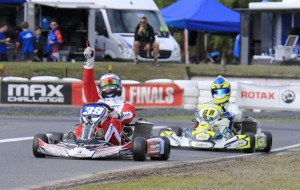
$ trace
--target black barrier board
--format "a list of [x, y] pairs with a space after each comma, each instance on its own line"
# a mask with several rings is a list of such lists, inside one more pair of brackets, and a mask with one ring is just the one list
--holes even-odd
[[65, 104], [71, 105], [72, 93], [72, 83], [42, 82], [1, 82], [1, 103], [10, 104], [61, 104], [67, 105]]

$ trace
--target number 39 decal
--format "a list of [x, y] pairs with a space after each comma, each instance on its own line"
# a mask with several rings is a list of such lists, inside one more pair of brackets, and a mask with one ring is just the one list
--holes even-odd
[[83, 107], [82, 110], [82, 116], [95, 115], [99, 116], [103, 114], [105, 110], [105, 108], [98, 106], [100, 107], [86, 106], [88, 107]]

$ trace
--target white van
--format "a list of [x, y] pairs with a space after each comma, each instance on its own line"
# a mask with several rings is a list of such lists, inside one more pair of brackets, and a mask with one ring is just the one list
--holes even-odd
[[[105, 7], [96, 10], [96, 23], [95, 27], [96, 33], [95, 49], [96, 53], [96, 60], [106, 59], [110, 60], [133, 60], [134, 55], [133, 51], [134, 33], [135, 28], [139, 22], [139, 21], [142, 16], [146, 16], [149, 24], [152, 25], [156, 34], [156, 42], [158, 42], [160, 47], [159, 56], [159, 61], [164, 62], [181, 62], [180, 47], [173, 37], [168, 31], [164, 30], [164, 35], [159, 35], [162, 33], [162, 29], [168, 29], [163, 19], [157, 6], [153, 0], [101, 0], [95, 2], [101, 7]], [[139, 60], [145, 61], [153, 59], [153, 52], [149, 55], [146, 51], [141, 50], [139, 54]]]
[[[108, 59], [115, 60], [133, 60], [133, 53], [134, 31], [142, 16], [146, 16], [149, 24], [153, 26], [156, 37], [156, 42], [160, 44], [159, 61], [172, 62], [180, 62], [181, 60], [179, 45], [169, 33], [165, 22], [163, 19], [157, 6], [153, 0], [28, 0], [25, 7], [28, 19], [32, 26], [39, 25], [35, 21], [38, 16], [40, 21], [45, 16], [58, 18], [60, 24], [65, 30], [63, 36], [70, 38], [70, 44], [64, 43], [64, 46], [76, 45], [81, 44], [82, 39], [86, 37], [91, 41], [91, 46], [96, 48], [96, 60]], [[140, 51], [139, 56], [139, 60], [143, 61], [152, 60], [153, 56], [144, 51]], [[61, 10], [65, 10], [65, 14], [71, 13], [77, 15], [70, 18], [67, 14], [64, 18]], [[82, 52], [78, 51], [72, 54], [78, 54], [82, 55]], [[35, 11], [37, 14], [30, 14]], [[34, 4], [39, 5], [34, 7]], [[50, 25], [47, 22], [46, 26]], [[78, 22], [73, 21], [77, 19]], [[84, 21], [85, 19], [89, 22]]]

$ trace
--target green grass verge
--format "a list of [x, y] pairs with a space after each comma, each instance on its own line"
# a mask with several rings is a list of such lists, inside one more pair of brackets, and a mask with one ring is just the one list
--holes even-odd
[[[180, 79], [185, 79], [185, 75], [186, 65], [184, 64], [161, 63], [161, 67], [155, 67], [150, 63], [143, 62], [138, 65], [134, 65], [130, 62], [95, 62], [95, 78], [97, 79], [103, 74], [108, 72], [108, 66], [112, 65], [112, 71], [120, 76], [124, 80], [137, 80], [143, 82], [147, 80], [159, 78]], [[66, 77], [83, 78], [82, 63], [80, 62], [73, 63], [69, 62], [59, 63], [35, 62], [31, 63], [23, 62], [2, 62], [4, 69], [3, 76], [16, 76], [29, 78], [33, 76], [41, 76], [43, 75], [56, 76], [60, 78]], [[286, 78], [300, 78], [300, 66], [250, 66], [228, 65], [224, 76], [243, 77]], [[190, 69], [192, 75], [203, 76], [217, 76], [218, 74], [222, 74], [220, 65], [216, 65], [208, 64], [210, 65], [201, 64], [199, 65], [189, 65]]]
[[108, 184], [95, 185], [76, 188], [76, 190], [94, 190], [98, 189], [105, 190], [174, 190], [187, 189], [191, 190], [206, 189], [239, 190], [241, 189], [246, 190], [261, 189], [259, 190], [280, 189], [300, 189], [300, 152], [292, 152], [294, 153], [248, 158], [239, 159], [232, 161], [225, 161], [217, 163], [207, 163], [196, 166], [184, 168], [175, 168], [165, 173], [146, 177], [141, 176], [132, 181], [116, 182]]

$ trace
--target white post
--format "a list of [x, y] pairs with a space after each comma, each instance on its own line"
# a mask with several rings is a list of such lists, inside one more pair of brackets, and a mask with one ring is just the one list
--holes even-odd
[[184, 29], [184, 47], [185, 61], [186, 64], [189, 64], [189, 54], [188, 39], [188, 30], [186, 29]]
[[89, 10], [88, 23], [88, 39], [90, 42], [90, 47], [94, 49], [95, 49], [95, 26], [96, 20], [95, 13], [96, 13], [95, 9], [91, 9]]
[[295, 21], [294, 16], [295, 16], [293, 12], [292, 15], [292, 20], [291, 23], [292, 21], [291, 26], [293, 29], [295, 27], [294, 23]]
[[204, 35], [204, 46], [205, 54], [209, 53], [206, 51], [208, 51], [207, 47], [208, 41], [208, 35], [206, 32]]
[[24, 2], [24, 21], [28, 22], [29, 26], [29, 29], [33, 31], [34, 31], [35, 27], [35, 4], [30, 2], [26, 2], [25, 4]]

